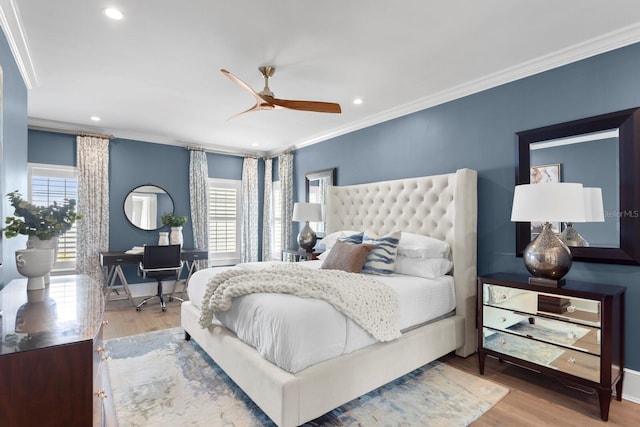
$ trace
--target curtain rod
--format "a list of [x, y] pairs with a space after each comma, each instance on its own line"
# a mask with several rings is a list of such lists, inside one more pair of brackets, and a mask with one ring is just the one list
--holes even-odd
[[260, 158], [260, 156], [256, 154], [244, 153], [240, 153], [221, 150], [210, 149], [202, 147], [195, 146], [191, 146], [187, 145], [184, 148], [190, 151], [200, 151], [209, 153], [225, 155], [239, 157], [253, 157]]
[[112, 140], [117, 138], [113, 135], [107, 135], [101, 134], [82, 131], [77, 131], [61, 129], [47, 127], [41, 126], [28, 126], [29, 129], [57, 133], [67, 134], [81, 136], [102, 138]]

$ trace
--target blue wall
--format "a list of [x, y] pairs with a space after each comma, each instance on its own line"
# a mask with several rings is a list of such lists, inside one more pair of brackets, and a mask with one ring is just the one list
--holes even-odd
[[[0, 164], [0, 213], [3, 225], [5, 216], [13, 214], [13, 208], [9, 207], [5, 195], [11, 191], [18, 190], [26, 195], [27, 187], [27, 90], [3, 33], [0, 32], [0, 66], [2, 70], [2, 84], [1, 93], [2, 104], [0, 108], [1, 113]], [[0, 256], [1, 260], [0, 273], [0, 288], [4, 284], [15, 278], [21, 277], [15, 268], [14, 254], [16, 249], [24, 248], [27, 240], [23, 235], [7, 240], [3, 235], [0, 239]]]
[[[298, 190], [296, 200], [304, 200], [304, 172], [337, 166], [337, 184], [342, 185], [451, 172], [458, 168], [471, 168], [478, 170], [478, 274], [500, 271], [526, 273], [522, 259], [515, 257], [515, 225], [509, 220], [515, 180], [516, 132], [620, 110], [640, 106], [640, 44], [636, 44], [447, 103], [298, 150], [295, 157], [295, 186]], [[640, 322], [640, 310], [633, 309], [640, 304], [640, 267], [575, 262], [567, 278], [626, 286], [626, 367], [640, 371], [640, 341], [635, 338], [635, 329]]]

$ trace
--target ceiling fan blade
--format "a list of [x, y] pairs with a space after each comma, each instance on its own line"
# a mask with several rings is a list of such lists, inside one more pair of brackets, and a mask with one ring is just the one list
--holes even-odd
[[335, 103], [312, 101], [288, 100], [273, 98], [269, 100], [275, 106], [289, 109], [327, 113], [341, 113], [341, 108], [339, 104]]
[[260, 94], [255, 91], [248, 85], [230, 72], [225, 69], [221, 69], [220, 71], [235, 83], [253, 95], [259, 103], [269, 102], [263, 98]]
[[229, 121], [237, 117], [246, 113], [254, 111], [258, 111], [264, 109], [260, 104], [261, 103], [256, 103], [255, 105], [250, 108], [246, 110], [235, 114], [226, 119], [226, 121]]

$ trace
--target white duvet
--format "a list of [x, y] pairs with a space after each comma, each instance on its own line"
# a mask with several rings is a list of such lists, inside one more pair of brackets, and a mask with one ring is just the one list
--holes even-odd
[[[246, 343], [254, 347], [265, 358], [283, 369], [294, 373], [316, 363], [363, 348], [377, 341], [354, 322], [322, 300], [303, 298], [291, 295], [258, 293], [236, 298], [228, 311], [215, 313], [216, 319]], [[453, 277], [445, 276], [435, 280], [404, 275], [395, 274], [388, 276], [375, 276], [397, 292], [400, 306], [400, 329], [405, 330], [450, 313], [455, 307], [455, 299]], [[190, 300], [199, 309], [209, 278], [213, 275], [230, 268], [260, 269], [277, 262], [243, 263], [237, 266], [205, 269], [196, 272], [189, 281], [188, 292]], [[306, 267], [318, 268], [323, 264], [320, 260], [300, 263]]]

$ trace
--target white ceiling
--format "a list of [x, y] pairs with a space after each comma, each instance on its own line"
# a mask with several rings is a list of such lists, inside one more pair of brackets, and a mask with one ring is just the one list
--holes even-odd
[[[640, 41], [640, 0], [413, 0], [393, 1], [371, 0], [273, 0], [269, 1], [149, 0], [0, 0], [0, 20], [28, 88], [28, 113], [30, 126], [108, 133], [119, 137], [238, 153], [277, 153], [291, 147], [307, 145], [609, 50]], [[259, 92], [264, 84], [257, 66], [274, 65], [277, 70], [269, 85], [278, 98], [336, 102], [342, 104], [342, 115], [283, 110], [251, 112], [227, 122], [227, 118], [252, 106], [255, 99], [219, 72], [226, 68]], [[108, 6], [120, 7], [126, 18], [113, 22], [101, 13]], [[351, 103], [356, 96], [364, 99], [362, 106]], [[93, 114], [102, 118], [98, 123], [89, 120]]]

